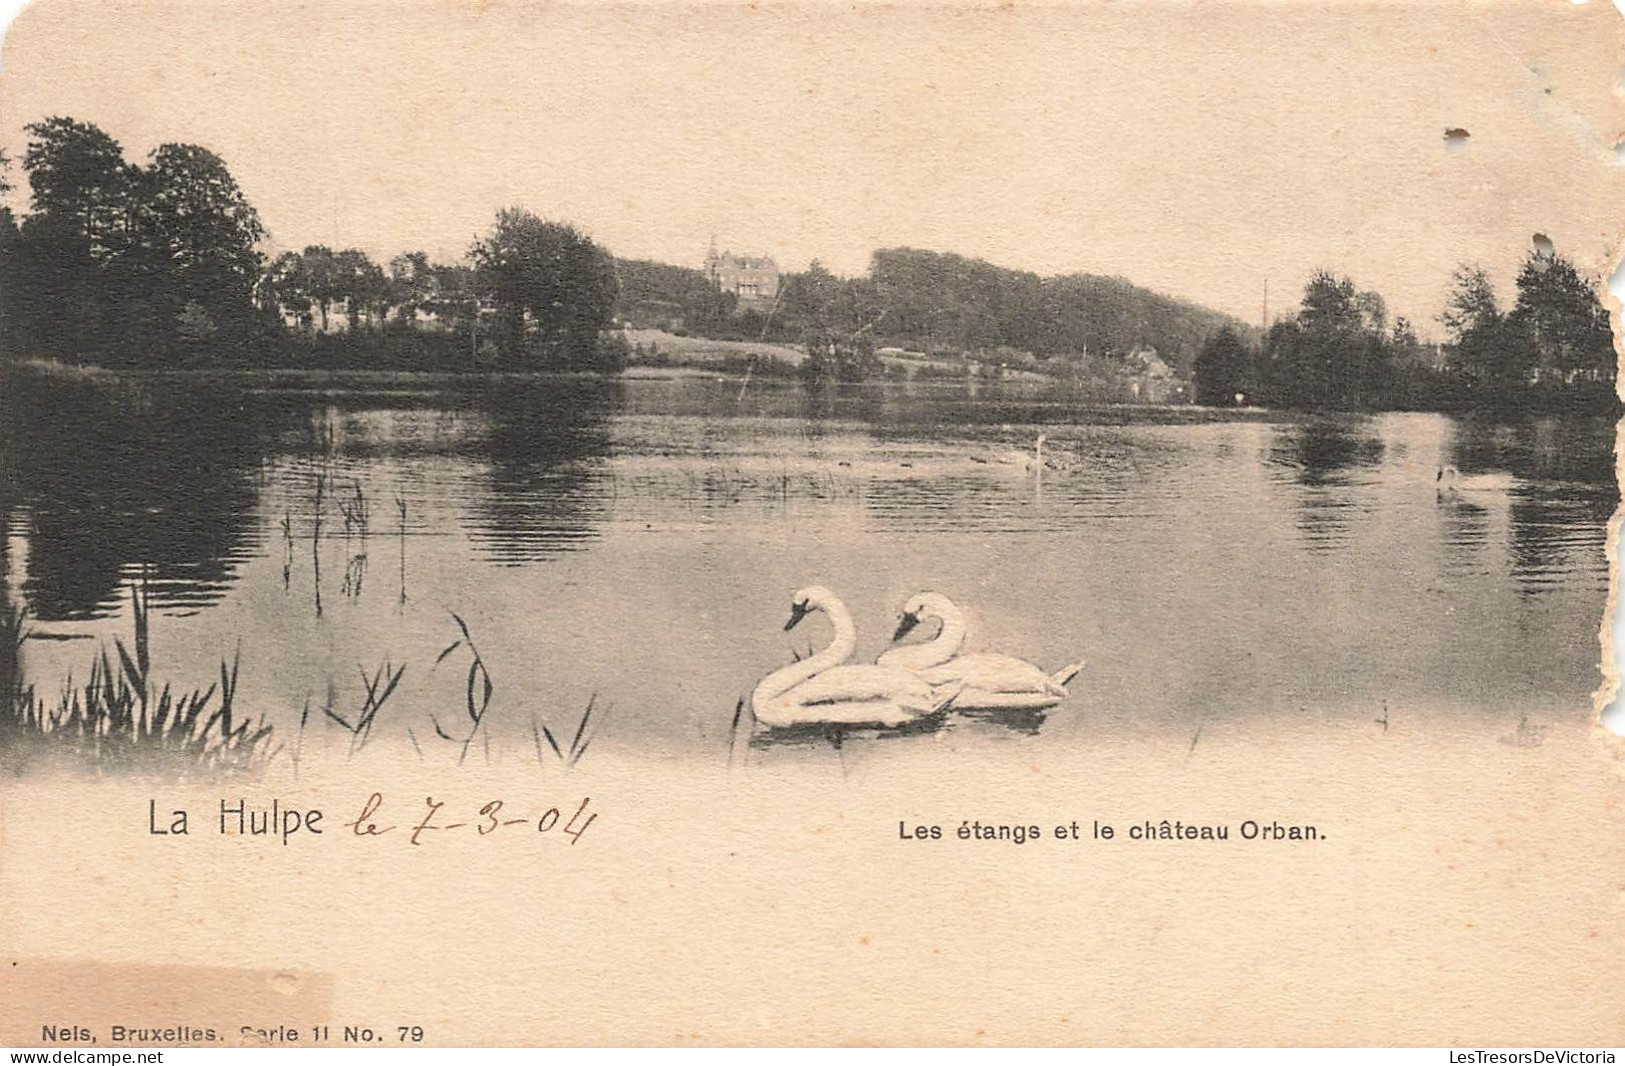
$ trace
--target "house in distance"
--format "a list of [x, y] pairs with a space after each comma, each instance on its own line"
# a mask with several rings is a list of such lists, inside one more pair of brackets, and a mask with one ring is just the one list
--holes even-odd
[[706, 254], [704, 269], [706, 278], [721, 291], [737, 294], [739, 310], [765, 307], [772, 304], [778, 294], [780, 282], [780, 272], [773, 258], [736, 255], [729, 251], [718, 251], [714, 237]]

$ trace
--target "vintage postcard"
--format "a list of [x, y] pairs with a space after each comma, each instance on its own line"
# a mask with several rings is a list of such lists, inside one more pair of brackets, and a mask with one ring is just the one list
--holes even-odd
[[1612, 700], [1619, 308], [1606, 286], [1625, 240], [1625, 20], [1606, 0], [1362, 3], [547, 4], [410, 0], [297, 4], [36, 0], [7, 28], [0, 82], [0, 1044], [29, 1047], [854, 1044], [1616, 1046], [1625, 1043], [1625, 751], [1598, 719]]

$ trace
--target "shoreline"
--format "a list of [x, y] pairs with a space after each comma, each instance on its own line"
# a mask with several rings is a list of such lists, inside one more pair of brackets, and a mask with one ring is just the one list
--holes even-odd
[[[111, 386], [158, 382], [235, 385], [247, 392], [324, 395], [364, 395], [413, 389], [430, 395], [478, 392], [497, 384], [660, 382], [694, 381], [735, 384], [748, 381], [753, 388], [783, 391], [804, 389], [800, 379], [768, 376], [750, 376], [727, 367], [631, 365], [614, 374], [556, 370], [500, 371], [444, 371], [249, 367], [111, 368], [95, 364], [73, 364], [42, 358], [0, 361], [0, 365], [45, 379]], [[822, 394], [854, 400], [890, 387], [955, 400], [975, 399], [974, 392], [988, 391], [990, 400], [1026, 402], [1037, 411], [1062, 407], [1079, 415], [1106, 414], [1128, 421], [1159, 419], [1172, 422], [1271, 421], [1305, 414], [1258, 407], [1210, 407], [1194, 404], [1129, 403], [1068, 397], [1067, 384], [1059, 379], [974, 382], [957, 379], [912, 380], [904, 382], [882, 379], [855, 385], [834, 385]], [[1371, 414], [1380, 412], [1306, 412], [1310, 414]]]
[[[92, 363], [77, 364], [39, 357], [14, 359], [0, 358], [0, 372], [10, 369], [49, 379], [108, 385], [168, 381], [210, 384], [233, 384], [258, 392], [311, 392], [325, 394], [373, 394], [393, 387], [422, 389], [427, 392], [474, 393], [501, 384], [653, 382], [700, 381], [737, 383], [747, 381], [757, 388], [804, 388], [799, 378], [751, 374], [723, 364], [653, 365], [635, 363], [613, 373], [556, 369], [459, 371], [361, 368], [257, 367], [238, 366], [153, 368], [114, 368]], [[1346, 408], [1217, 407], [1191, 403], [1143, 403], [1092, 399], [1074, 394], [1075, 384], [1059, 378], [980, 381], [954, 378], [894, 380], [882, 378], [867, 382], [828, 386], [822, 394], [856, 399], [868, 392], [897, 387], [917, 393], [957, 394], [954, 398], [976, 399], [976, 392], [987, 392], [991, 401], [1026, 401], [1036, 408], [1064, 407], [1079, 413], [1110, 413], [1124, 416], [1183, 415], [1193, 422], [1232, 420], [1366, 417], [1384, 414], [1438, 414], [1457, 419], [1489, 418], [1497, 421], [1546, 416], [1583, 418], [1620, 417], [1620, 405], [1533, 403], [1525, 406]]]

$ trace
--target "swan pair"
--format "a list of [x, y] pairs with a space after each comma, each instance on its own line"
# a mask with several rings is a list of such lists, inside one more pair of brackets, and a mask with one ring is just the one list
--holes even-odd
[[767, 675], [753, 691], [750, 704], [757, 721], [774, 728], [813, 724], [897, 726], [942, 711], [953, 703], [963, 707], [1036, 710], [1054, 706], [1068, 695], [1064, 686], [1082, 667], [1082, 661], [1052, 676], [1021, 660], [999, 655], [957, 655], [966, 635], [963, 615], [947, 596], [925, 592], [908, 601], [894, 639], [900, 639], [926, 618], [937, 617], [943, 625], [938, 635], [929, 642], [889, 650], [874, 664], [847, 664], [856, 647], [856, 630], [849, 611], [832, 591], [815, 585], [794, 593], [787, 632], [810, 614], [822, 611], [829, 617], [836, 635], [824, 650]]

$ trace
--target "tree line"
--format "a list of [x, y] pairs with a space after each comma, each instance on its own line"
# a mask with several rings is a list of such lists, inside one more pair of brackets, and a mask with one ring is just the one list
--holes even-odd
[[258, 330], [253, 301], [260, 263], [257, 247], [266, 232], [221, 159], [206, 149], [188, 144], [163, 144], [153, 151], [144, 165], [128, 164], [118, 143], [94, 125], [56, 116], [27, 126], [30, 142], [22, 162], [32, 194], [32, 211], [19, 223], [9, 210], [0, 214], [0, 281], [6, 293], [0, 327], [11, 350], [114, 364], [151, 361], [167, 349], [186, 351], [229, 337], [253, 336]]
[[1390, 323], [1381, 295], [1358, 289], [1351, 279], [1320, 270], [1309, 279], [1297, 312], [1274, 323], [1257, 344], [1250, 344], [1233, 329], [1221, 329], [1204, 344], [1194, 364], [1198, 402], [1219, 405], [1247, 402], [1269, 406], [1343, 409], [1500, 407], [1547, 403], [1612, 404], [1616, 362], [1609, 316], [1594, 287], [1568, 259], [1541, 247], [1527, 254], [1517, 276], [1515, 304], [1503, 311], [1486, 270], [1468, 263], [1456, 270], [1450, 295], [1439, 317], [1447, 342], [1436, 348], [1420, 343], [1413, 325], [1402, 316]]
[[1155, 345], [1176, 365], [1188, 366], [1200, 339], [1230, 319], [1113, 279], [1081, 275], [1047, 278], [953, 255], [902, 248], [878, 250], [865, 277], [839, 278], [817, 262], [786, 278], [774, 306], [745, 309], [698, 270], [639, 260], [617, 260], [578, 229], [515, 208], [502, 211], [459, 263], [437, 263], [418, 250], [378, 264], [360, 249], [312, 245], [265, 259], [265, 225], [222, 159], [200, 145], [161, 144], [142, 165], [127, 163], [122, 146], [96, 125], [56, 116], [25, 127], [30, 138], [23, 164], [32, 208], [21, 220], [0, 212], [0, 339], [11, 352], [116, 366], [161, 367], [205, 363], [591, 369], [614, 370], [626, 357], [625, 345], [603, 334], [612, 321], [661, 320], [709, 337], [776, 340], [807, 346], [811, 376], [860, 381], [874, 374], [876, 346], [892, 345], [937, 354], [983, 353], [1040, 361], [1125, 350], [1137, 342]]
[[635, 273], [621, 263], [624, 301], [617, 312], [639, 324], [660, 324], [716, 338], [804, 343], [810, 338], [865, 338], [876, 346], [893, 346], [932, 355], [1025, 356], [1050, 369], [1091, 357], [1107, 358], [1151, 346], [1172, 366], [1188, 371], [1203, 341], [1225, 325], [1246, 335], [1249, 328], [1234, 318], [1133, 285], [1121, 278], [1078, 273], [1047, 277], [949, 253], [899, 247], [875, 251], [864, 276], [839, 277], [815, 259], [804, 271], [784, 275], [774, 304], [735, 312], [733, 295], [719, 292], [699, 270], [636, 264], [637, 285], [626, 282]]
[[[195, 144], [163, 144], [142, 164], [129, 164], [119, 143], [96, 126], [64, 116], [28, 124], [29, 144], [21, 165], [30, 191], [30, 210], [22, 219], [0, 208], [0, 340], [9, 352], [114, 366], [165, 367], [206, 362], [258, 365], [409, 362], [448, 366], [613, 370], [625, 359], [623, 350], [600, 340], [618, 297], [618, 279], [610, 254], [574, 227], [515, 208], [499, 211], [488, 233], [473, 242], [462, 264], [434, 264], [420, 251], [397, 256], [385, 270], [359, 250], [311, 246], [267, 261], [260, 248], [268, 233], [221, 157]], [[0, 153], [0, 193], [12, 187], [11, 161]], [[335, 315], [343, 315], [346, 337], [330, 336]]]
[[[1541, 395], [1611, 395], [1615, 364], [1608, 312], [1572, 263], [1546, 249], [1530, 253], [1518, 275], [1515, 303], [1503, 309], [1483, 268], [1462, 266], [1440, 320], [1448, 339], [1441, 351], [1421, 343], [1406, 319], [1390, 320], [1382, 297], [1326, 270], [1310, 278], [1297, 311], [1260, 332], [1226, 315], [1134, 286], [1123, 279], [1081, 273], [1046, 277], [952, 254], [900, 247], [876, 251], [863, 276], [839, 277], [815, 260], [803, 271], [785, 275], [774, 301], [744, 308], [697, 269], [615, 258], [579, 229], [517, 208], [503, 209], [459, 263], [436, 263], [417, 250], [378, 264], [361, 251], [314, 245], [265, 259], [266, 228], [221, 158], [197, 144], [165, 143], [133, 165], [115, 140], [93, 124], [55, 116], [30, 124], [22, 165], [31, 207], [21, 219], [0, 207], [0, 340], [8, 352], [117, 366], [159, 367], [205, 364], [616, 370], [628, 353], [611, 324], [653, 324], [722, 339], [777, 341], [805, 346], [804, 370], [812, 380], [862, 381], [879, 373], [878, 349], [890, 346], [937, 356], [972, 357], [1070, 377], [1108, 370], [1149, 346], [1178, 374], [1194, 376], [1203, 402], [1338, 408], [1499, 404]], [[11, 188], [11, 162], [0, 152], [0, 193]]]

